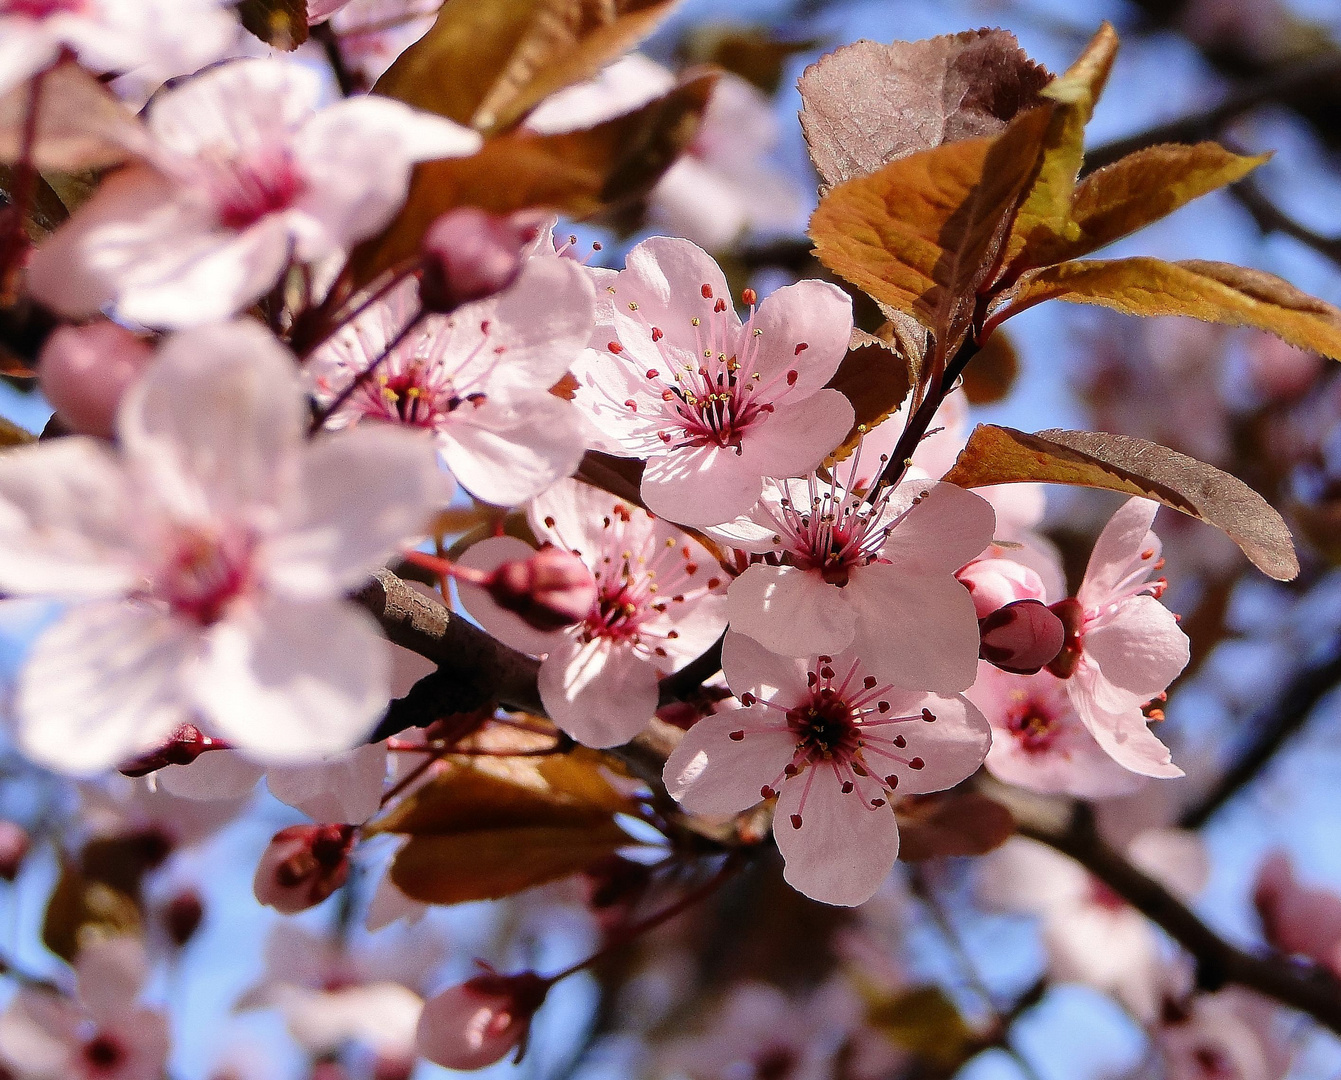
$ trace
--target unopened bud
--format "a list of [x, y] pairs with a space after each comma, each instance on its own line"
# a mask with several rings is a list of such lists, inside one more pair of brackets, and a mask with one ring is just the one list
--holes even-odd
[[1047, 665], [1049, 671], [1060, 679], [1070, 678], [1077, 667], [1083, 651], [1081, 636], [1084, 613], [1082, 605], [1074, 598], [1068, 598], [1051, 605], [1049, 610], [1058, 617], [1063, 627], [1063, 642], [1061, 650]]
[[419, 1053], [431, 1062], [450, 1069], [469, 1070], [484, 1068], [500, 1060], [515, 1048], [521, 1058], [533, 1016], [543, 1002], [551, 983], [532, 972], [506, 976], [490, 971], [440, 993], [425, 1003], [415, 1036]]
[[38, 367], [40, 387], [62, 422], [74, 432], [109, 438], [114, 434], [115, 417], [119, 403], [125, 391], [150, 362], [152, 347], [130, 331], [108, 319], [82, 326], [62, 326], [48, 338], [39, 356]]
[[986, 558], [969, 563], [957, 572], [956, 577], [968, 590], [974, 602], [977, 616], [981, 621], [997, 610], [1015, 601], [1025, 599], [1044, 600], [1045, 587], [1039, 573], [1016, 561], [1004, 558]]
[[28, 832], [16, 823], [6, 820], [0, 820], [0, 878], [11, 882], [15, 880], [30, 848], [30, 838]]
[[166, 742], [157, 748], [122, 764], [118, 771], [129, 777], [140, 777], [172, 765], [189, 765], [205, 751], [230, 748], [228, 743], [205, 736], [195, 725], [185, 724], [176, 730]]
[[486, 298], [506, 289], [518, 278], [525, 259], [525, 248], [536, 238], [538, 227], [534, 215], [498, 216], [473, 207], [461, 207], [442, 215], [427, 229], [422, 242], [425, 265], [420, 283], [420, 300], [427, 311], [449, 313], [465, 303]]
[[376, 1058], [373, 1068], [372, 1080], [410, 1080], [417, 1064], [417, 1059], [412, 1056], [388, 1056], [383, 1055]]
[[494, 570], [486, 587], [493, 600], [501, 607], [516, 614], [534, 628], [543, 631], [555, 630], [584, 621], [597, 601], [597, 585], [591, 572], [583, 562], [572, 553], [547, 544], [530, 558], [503, 563]]
[[190, 941], [203, 921], [204, 913], [204, 900], [195, 889], [185, 889], [171, 898], [161, 909], [161, 917], [162, 923], [170, 939], [178, 948], [182, 948]]
[[1065, 632], [1062, 621], [1039, 600], [1025, 599], [1009, 603], [980, 620], [980, 658], [1005, 671], [1024, 675], [1036, 673], [1058, 656], [1065, 642]]
[[292, 826], [276, 833], [259, 862], [254, 880], [254, 893], [259, 901], [285, 914], [295, 914], [322, 902], [347, 881], [350, 867], [348, 855], [354, 840], [355, 826], [346, 824]]

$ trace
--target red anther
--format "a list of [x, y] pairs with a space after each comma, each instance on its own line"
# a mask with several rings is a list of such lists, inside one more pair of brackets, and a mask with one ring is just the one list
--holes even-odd
[[800, 355], [804, 351], [808, 349], [808, 343], [802, 342], [797, 344], [794, 351], [794, 355]]
[[761, 798], [766, 800], [777, 797], [777, 793], [770, 785], [763, 785], [760, 790]]
[[552, 545], [546, 545], [529, 558], [503, 563], [495, 569], [485, 587], [496, 604], [520, 617], [535, 629], [548, 632], [579, 623], [590, 614], [597, 601], [597, 585], [591, 572], [581, 560], [574, 555]]
[[924, 707], [921, 712], [921, 716], [924, 722], [934, 722], [936, 718], [935, 714], [928, 708]]
[[877, 703], [877, 708], [879, 713], [886, 713], [890, 711], [891, 707], [890, 703], [886, 700], [882, 700]]
[[636, 402], [632, 399], [627, 399], [623, 404], [632, 411], [637, 413], [637, 406]]
[[701, 287], [701, 294], [703, 298], [708, 299], [713, 298], [713, 291], [710, 285], [705, 283]]
[[660, 377], [660, 373], [658, 369], [652, 368], [645, 371], [645, 376], [648, 380]]
[[591, 246], [594, 253], [595, 252], [603, 250], [603, 243], [599, 241], [593, 241]]
[[882, 798], [874, 798], [871, 803], [872, 807], [878, 807], [886, 805], [886, 801]]
[[653, 342], [659, 342], [664, 336], [663, 331], [659, 328], [655, 326], [651, 328], [651, 338]]
[[756, 696], [749, 692], [744, 692], [739, 699], [741, 704], [747, 707], [751, 707], [757, 703], [757, 699]]
[[868, 675], [863, 680], [863, 687], [866, 689], [873, 689], [877, 684], [877, 679], [873, 676]]
[[354, 843], [356, 827], [348, 824], [291, 826], [276, 833], [259, 862], [253, 883], [255, 895], [260, 902], [286, 914], [295, 914], [314, 906], [327, 898], [347, 880], [350, 868], [348, 855]]
[[624, 351], [623, 345], [617, 341], [610, 341], [607, 345], [608, 352], [618, 355]]
[[892, 791], [896, 789], [899, 781], [898, 776], [894, 774], [890, 774], [884, 778], [884, 782], [887, 788]]
[[907, 744], [905, 735], [900, 734], [895, 734], [892, 740], [897, 748], [904, 748]]
[[757, 303], [757, 292], [752, 288], [745, 288], [742, 293], [742, 300], [745, 305], [752, 306]]
[[799, 830], [803, 824], [801, 815], [797, 814], [790, 815], [790, 822], [793, 828]]
[[706, 582], [707, 586], [710, 590], [718, 588], [722, 583], [721, 579], [717, 577], [713, 577]]
[[720, 313], [725, 311], [727, 306], [725, 300], [721, 298], [718, 298], [714, 306], [714, 313]]
[[661, 397], [663, 401], [671, 401], [675, 396], [674, 390], [668, 389], [663, 390]]
[[794, 386], [797, 382], [800, 374], [794, 369], [788, 371], [786, 377], [788, 386]]
[[1147, 561], [1155, 557], [1155, 550], [1152, 548], [1144, 550], [1140, 553], [1140, 557], [1143, 561]]
[[736, 730], [728, 733], [728, 737], [733, 741], [739, 742], [743, 740], [745, 736], [744, 730]]
[[854, 789], [854, 784], [850, 781], [843, 781], [841, 785], [841, 792], [844, 794], [850, 794]]
[[920, 757], [913, 757], [908, 763], [909, 767], [914, 770], [921, 770], [925, 768], [925, 761]]

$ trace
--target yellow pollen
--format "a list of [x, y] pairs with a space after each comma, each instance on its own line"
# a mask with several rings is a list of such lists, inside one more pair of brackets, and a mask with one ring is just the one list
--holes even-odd
[[696, 326], [700, 326], [700, 320], [697, 316], [691, 319], [691, 325]]

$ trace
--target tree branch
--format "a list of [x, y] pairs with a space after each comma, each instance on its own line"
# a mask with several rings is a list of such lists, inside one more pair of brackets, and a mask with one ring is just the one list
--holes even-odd
[[1326, 237], [1306, 227], [1277, 207], [1252, 179], [1243, 179], [1227, 189], [1230, 195], [1248, 210], [1262, 233], [1277, 232], [1291, 237], [1312, 248], [1335, 263], [1341, 266], [1341, 237]]
[[1322, 968], [1295, 962], [1279, 954], [1257, 955], [1243, 951], [1225, 941], [1164, 886], [1132, 865], [1097, 833], [1088, 807], [1078, 803], [1064, 821], [1049, 820], [1043, 815], [1019, 818], [1019, 832], [1071, 857], [1182, 945], [1196, 959], [1198, 986], [1212, 992], [1229, 983], [1247, 987], [1310, 1016], [1329, 1029], [1341, 1035], [1341, 982]]

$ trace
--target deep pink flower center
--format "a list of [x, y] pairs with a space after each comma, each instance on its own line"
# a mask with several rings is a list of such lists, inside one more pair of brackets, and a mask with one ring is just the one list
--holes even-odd
[[79, 13], [86, 8], [87, 0], [0, 0], [0, 14], [17, 16], [36, 20], [40, 20], [64, 13]]
[[128, 1056], [125, 1047], [114, 1037], [100, 1032], [83, 1045], [82, 1055], [87, 1068], [88, 1075], [95, 1077], [114, 1074]]
[[170, 554], [158, 576], [155, 593], [177, 613], [206, 627], [220, 620], [232, 601], [248, 591], [252, 583], [254, 541], [247, 534], [237, 531], [216, 532], [197, 528], [183, 528], [172, 538]]
[[1011, 712], [1008, 718], [1008, 727], [1024, 751], [1031, 754], [1045, 754], [1053, 745], [1063, 730], [1064, 724], [1061, 717], [1044, 703], [1033, 699], [1027, 699], [1021, 706]]
[[211, 182], [218, 219], [221, 225], [230, 230], [242, 230], [271, 214], [290, 208], [306, 188], [306, 182], [289, 152], [284, 148], [266, 149], [243, 157], [210, 162]]

